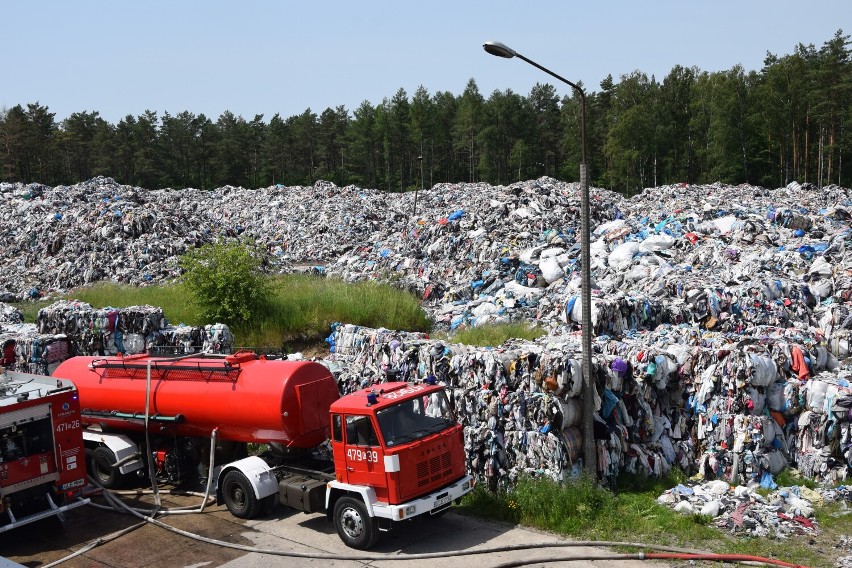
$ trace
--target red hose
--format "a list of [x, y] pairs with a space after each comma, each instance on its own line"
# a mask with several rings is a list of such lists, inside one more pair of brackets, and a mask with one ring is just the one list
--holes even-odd
[[644, 553], [645, 558], [654, 559], [702, 560], [743, 562], [750, 561], [763, 563], [790, 568], [808, 568], [807, 566], [799, 564], [794, 564], [778, 560], [756, 556], [733, 554], [690, 554], [668, 553]]

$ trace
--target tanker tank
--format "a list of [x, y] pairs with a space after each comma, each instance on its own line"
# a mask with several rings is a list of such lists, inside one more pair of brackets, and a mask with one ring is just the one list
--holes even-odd
[[209, 437], [213, 429], [218, 428], [219, 439], [241, 442], [275, 443], [294, 448], [310, 448], [322, 443], [329, 434], [329, 405], [340, 397], [336, 382], [327, 368], [317, 362], [268, 359], [247, 351], [227, 356], [203, 354], [181, 357], [152, 357], [145, 354], [121, 357], [73, 357], [60, 364], [52, 376], [72, 380], [77, 387], [84, 423], [119, 432], [125, 430], [144, 431], [149, 362], [150, 376], [149, 431], [176, 435]]

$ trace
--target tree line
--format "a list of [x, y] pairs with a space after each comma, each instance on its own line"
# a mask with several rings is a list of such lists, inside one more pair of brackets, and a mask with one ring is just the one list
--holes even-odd
[[[101, 174], [143, 188], [212, 188], [230, 185], [252, 188], [273, 185], [309, 185], [318, 179], [391, 191], [404, 191], [445, 182], [481, 182], [505, 184], [546, 175], [565, 180], [579, 179], [581, 99], [575, 91], [560, 98], [554, 85], [537, 83], [526, 97], [508, 89], [483, 96], [472, 78], [460, 96], [418, 88], [410, 98], [403, 88], [377, 105], [365, 101], [351, 113], [342, 105], [318, 114], [309, 109], [288, 119], [276, 114], [266, 122], [261, 114], [249, 120], [226, 111], [214, 121], [203, 114], [146, 111], [111, 124], [94, 112], [77, 112], [58, 122], [48, 108], [37, 102], [0, 110], [0, 181], [72, 184]], [[600, 90], [586, 93], [587, 151], [592, 184], [629, 194], [644, 188], [673, 183], [748, 183], [775, 188], [794, 181], [852, 186], [852, 63], [849, 37], [840, 30], [820, 48], [799, 43], [791, 54], [780, 56], [767, 53], [762, 70], [748, 72], [740, 66], [715, 73], [676, 65], [661, 81], [640, 71], [601, 81]]]

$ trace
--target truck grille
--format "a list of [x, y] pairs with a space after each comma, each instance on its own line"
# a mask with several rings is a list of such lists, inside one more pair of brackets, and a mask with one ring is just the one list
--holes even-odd
[[433, 457], [418, 463], [416, 468], [418, 482], [417, 480], [418, 487], [426, 486], [441, 480], [441, 479], [452, 475], [452, 465], [449, 451], [437, 456]]

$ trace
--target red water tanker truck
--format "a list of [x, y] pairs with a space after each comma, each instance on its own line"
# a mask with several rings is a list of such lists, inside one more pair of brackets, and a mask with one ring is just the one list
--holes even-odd
[[[327, 368], [317, 362], [271, 359], [247, 351], [229, 355], [196, 355], [170, 358], [139, 355], [120, 357], [74, 357], [62, 363], [52, 375], [72, 380], [79, 394], [83, 435], [91, 475], [107, 489], [121, 485], [127, 475], [151, 476], [176, 485], [215, 474], [217, 499], [239, 518], [254, 518], [271, 509], [278, 502], [308, 513], [323, 512], [333, 520], [340, 538], [351, 548], [366, 549], [375, 543], [380, 531], [388, 531], [397, 523], [424, 515], [439, 515], [473, 488], [473, 479], [467, 474], [462, 429], [454, 417], [445, 389], [437, 384], [397, 382], [383, 383], [340, 397], [336, 381]], [[248, 455], [248, 444], [261, 445], [266, 450]]]

